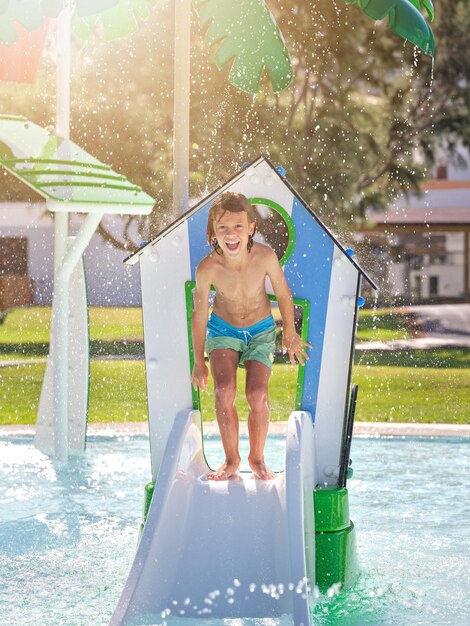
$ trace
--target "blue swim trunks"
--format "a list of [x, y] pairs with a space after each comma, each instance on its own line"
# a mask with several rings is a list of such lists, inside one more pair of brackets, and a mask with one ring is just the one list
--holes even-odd
[[214, 349], [232, 349], [239, 352], [239, 364], [241, 365], [248, 360], [257, 360], [271, 369], [274, 357], [275, 340], [276, 336], [274, 318], [270, 316], [251, 326], [243, 328], [238, 328], [231, 325], [221, 318], [212, 313], [208, 321], [207, 330], [207, 335], [205, 347], [208, 356]]

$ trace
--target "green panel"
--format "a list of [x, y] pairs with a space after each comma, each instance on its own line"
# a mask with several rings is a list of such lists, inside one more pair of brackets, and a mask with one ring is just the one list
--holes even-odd
[[[152, 207], [156, 202], [139, 187], [127, 181], [125, 177], [116, 173], [108, 166], [102, 163], [72, 141], [56, 136], [45, 129], [23, 118], [8, 116], [0, 116], [0, 164], [22, 181], [45, 198], [64, 203], [86, 203], [91, 204], [139, 206]], [[7, 149], [1, 149], [2, 143]]]
[[252, 93], [259, 92], [262, 73], [265, 68], [271, 80], [274, 93], [280, 91], [289, 85], [293, 78], [293, 71], [289, 55], [281, 33], [272, 15], [267, 8], [263, 0], [192, 0], [198, 13], [201, 27], [207, 30], [204, 36], [209, 46], [217, 45], [216, 63], [219, 68], [232, 61], [228, 79], [231, 84], [240, 89]]
[[[190, 371], [192, 372], [194, 361], [191, 327], [193, 308], [193, 291], [195, 287], [195, 281], [190, 280], [185, 282], [185, 293], [187, 321], [188, 342], [190, 353]], [[294, 305], [299, 306], [303, 308], [303, 312], [301, 333], [301, 337], [306, 341], [308, 331], [310, 311], [310, 301], [298, 298], [293, 298]], [[305, 367], [298, 365], [296, 393], [295, 410], [301, 410], [305, 373]], [[200, 396], [199, 389], [196, 390], [191, 386], [193, 409], [200, 410]], [[277, 302], [275, 295], [268, 295], [270, 302]], [[213, 287], [210, 291], [216, 291]]]
[[[357, 4], [366, 15], [374, 20], [382, 20], [388, 17], [388, 25], [391, 30], [403, 38], [409, 40], [423, 50], [426, 54], [434, 55], [434, 39], [432, 31], [425, 19], [416, 6], [419, 6], [419, 0], [343, 0], [349, 4]], [[433, 10], [431, 0], [425, 0], [423, 4], [429, 15], [433, 15]]]

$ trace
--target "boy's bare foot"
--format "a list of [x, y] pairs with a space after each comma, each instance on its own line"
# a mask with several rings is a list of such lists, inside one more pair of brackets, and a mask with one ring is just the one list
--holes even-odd
[[221, 481], [229, 479], [233, 475], [237, 474], [240, 463], [240, 459], [233, 461], [227, 461], [216, 470], [212, 472], [207, 475], [208, 480]]
[[248, 458], [248, 462], [255, 478], [262, 480], [271, 480], [275, 478], [276, 474], [271, 470], [267, 466], [264, 462], [264, 460], [258, 461], [254, 461]]

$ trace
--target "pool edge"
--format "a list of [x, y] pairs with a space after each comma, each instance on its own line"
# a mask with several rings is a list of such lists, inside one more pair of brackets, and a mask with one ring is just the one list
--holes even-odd
[[[384, 437], [388, 436], [419, 437], [470, 437], [470, 424], [444, 424], [440, 423], [430, 424], [384, 422], [355, 422], [353, 436]], [[148, 435], [148, 422], [111, 423], [88, 424], [88, 434], [95, 436], [121, 436]], [[21, 436], [35, 436], [35, 425], [0, 425], [0, 436], [8, 437]], [[285, 422], [271, 422], [269, 434], [274, 435], [284, 435], [287, 431], [287, 421]], [[218, 434], [218, 428], [216, 422], [204, 422], [204, 433], [209, 436]], [[247, 435], [247, 422], [240, 422], [240, 434]]]

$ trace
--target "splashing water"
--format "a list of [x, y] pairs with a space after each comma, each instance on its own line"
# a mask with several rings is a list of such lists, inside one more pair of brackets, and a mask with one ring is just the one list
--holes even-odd
[[[141, 512], [143, 488], [150, 474], [148, 440], [142, 437], [90, 438], [87, 455], [72, 459], [69, 468], [55, 468], [48, 458], [33, 448], [31, 438], [1, 439], [0, 528], [0, 570], [3, 583], [0, 589], [2, 624], [29, 626], [107, 625], [121, 592], [134, 555]], [[470, 442], [462, 440], [410, 439], [401, 438], [381, 439], [354, 438], [353, 445], [355, 476], [348, 485], [351, 496], [351, 514], [357, 529], [358, 550], [362, 567], [361, 577], [352, 590], [341, 594], [336, 586], [323, 596], [317, 594], [313, 615], [315, 626], [388, 625], [463, 624], [470, 620], [468, 598], [470, 555], [467, 527], [469, 504], [462, 496], [470, 463]], [[291, 618], [210, 620], [210, 603], [220, 595], [233, 602], [243, 588], [249, 593], [257, 590], [236, 579], [227, 590], [214, 590], [207, 598], [207, 626], [288, 626]], [[169, 608], [158, 624], [170, 626], [193, 624]], [[278, 467], [282, 462], [282, 439], [273, 436], [269, 442], [268, 453], [278, 455]], [[222, 448], [219, 440], [213, 438], [205, 444], [214, 461]], [[288, 592], [265, 581], [266, 593], [277, 595]]]

